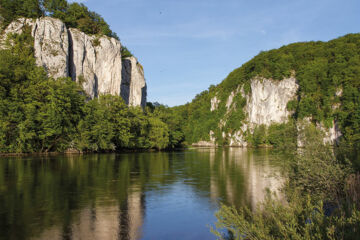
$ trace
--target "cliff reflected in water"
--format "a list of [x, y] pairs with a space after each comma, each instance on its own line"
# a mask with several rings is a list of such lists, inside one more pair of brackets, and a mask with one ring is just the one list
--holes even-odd
[[168, 239], [175, 236], [182, 239], [214, 238], [206, 226], [215, 222], [214, 214], [220, 201], [238, 206], [247, 205], [253, 207], [265, 196], [265, 187], [275, 191], [282, 182], [280, 175], [282, 160], [267, 151], [257, 151], [235, 148], [227, 149], [196, 149], [182, 152], [158, 153], [144, 153], [41, 157], [5, 158], [0, 159], [0, 239]]

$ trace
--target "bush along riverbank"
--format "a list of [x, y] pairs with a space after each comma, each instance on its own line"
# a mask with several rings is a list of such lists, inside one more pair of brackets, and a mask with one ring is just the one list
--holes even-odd
[[323, 143], [321, 133], [315, 128], [310, 126], [304, 130], [306, 141], [303, 149], [295, 154], [287, 166], [289, 172], [289, 176], [282, 190], [285, 196], [285, 202], [281, 201], [270, 192], [266, 199], [253, 210], [246, 207], [238, 209], [234, 207], [222, 205], [220, 209], [216, 214], [218, 220], [212, 232], [220, 239], [335, 239], [358, 239], [360, 235], [360, 175], [357, 168], [348, 158], [344, 151], [338, 152]]

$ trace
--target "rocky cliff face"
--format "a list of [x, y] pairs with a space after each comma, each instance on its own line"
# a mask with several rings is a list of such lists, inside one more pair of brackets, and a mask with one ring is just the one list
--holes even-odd
[[[250, 81], [251, 90], [249, 94], [245, 94], [243, 88], [238, 87], [239, 91], [232, 92], [229, 97], [227, 104], [228, 110], [231, 105], [232, 100], [236, 94], [241, 94], [246, 100], [246, 105], [243, 109], [246, 115], [245, 121], [240, 129], [232, 133], [223, 133], [223, 135], [229, 139], [229, 146], [237, 146], [246, 147], [248, 144], [245, 138], [245, 132], [248, 131], [252, 132], [256, 126], [262, 125], [269, 126], [275, 123], [283, 123], [287, 122], [289, 117], [292, 113], [287, 110], [287, 103], [296, 97], [296, 93], [299, 87], [294, 77], [286, 78], [281, 81], [274, 81], [270, 79], [256, 77]], [[231, 110], [236, 112], [236, 109]]]
[[251, 81], [251, 93], [247, 96], [245, 96], [247, 100], [246, 108], [246, 112], [248, 117], [247, 120], [251, 128], [252, 126], [263, 124], [269, 126], [273, 123], [282, 123], [286, 122], [291, 114], [287, 109], [287, 104], [290, 100], [295, 99], [298, 86], [294, 77], [287, 78], [280, 81], [273, 81], [270, 79], [260, 78], [256, 78]]
[[48, 17], [44, 17], [36, 20], [22, 18], [10, 24], [5, 30], [4, 36], [10, 33], [21, 33], [27, 25], [31, 28], [31, 32], [34, 39], [35, 58], [38, 65], [43, 66], [50, 76], [55, 78], [64, 77], [70, 77], [75, 81], [81, 82], [86, 93], [92, 98], [96, 97], [101, 94], [106, 94], [119, 95], [123, 97], [126, 103], [132, 106], [145, 106], [146, 102], [146, 85], [143, 70], [141, 66], [134, 57], [127, 59], [122, 59], [121, 52], [121, 44], [118, 40], [104, 36], [101, 37], [88, 35], [76, 29], [67, 29], [64, 23], [60, 20]]
[[146, 83], [144, 78], [144, 74], [142, 65], [141, 65], [134, 56], [123, 59], [122, 78], [123, 78], [121, 86], [121, 95], [127, 104], [133, 106], [138, 105], [145, 106], [146, 102], [146, 98], [147, 90]]
[[39, 66], [43, 66], [50, 76], [56, 78], [69, 76], [69, 42], [68, 31], [64, 23], [57, 19], [51, 18], [44, 18], [35, 20], [29, 19], [21, 18], [13, 22], [5, 29], [4, 39], [9, 33], [14, 33], [21, 34], [26, 26], [31, 27], [31, 33], [34, 38], [34, 46], [36, 62]]
[[[227, 144], [230, 146], [246, 147], [248, 144], [246, 140], [246, 132], [252, 133], [255, 127], [262, 125], [269, 126], [275, 123], [286, 123], [291, 115], [292, 113], [287, 108], [288, 101], [297, 99], [297, 92], [299, 87], [297, 83], [296, 78], [292, 76], [281, 81], [276, 81], [269, 79], [256, 77], [250, 81], [251, 91], [247, 94], [245, 94], [243, 86], [238, 86], [227, 98], [225, 106], [226, 108], [226, 113], [219, 123], [219, 129], [225, 126], [227, 122], [227, 116], [233, 111], [238, 111], [233, 102], [234, 98], [239, 94], [246, 99], [246, 104], [243, 110], [246, 116], [240, 128], [231, 132], [222, 132], [222, 138], [227, 140]], [[327, 128], [321, 123], [316, 124], [317, 128], [324, 132], [324, 143], [328, 143], [333, 144], [337, 142], [341, 134], [336, 122], [333, 122], [333, 127]], [[193, 144], [195, 145], [212, 146], [216, 145], [213, 131], [210, 131], [209, 135], [211, 140], [208, 142], [203, 141]], [[211, 112], [215, 111], [218, 109], [220, 101], [216, 95], [210, 100]], [[304, 128], [306, 124], [311, 124], [309, 119], [298, 121], [297, 125], [299, 132]], [[301, 137], [299, 134], [298, 143], [299, 148], [303, 145]]]

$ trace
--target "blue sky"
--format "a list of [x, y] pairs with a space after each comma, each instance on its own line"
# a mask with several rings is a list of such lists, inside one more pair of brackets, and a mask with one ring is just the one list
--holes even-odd
[[118, 34], [123, 45], [128, 47], [144, 67], [148, 90], [148, 101], [155, 101], [172, 106], [183, 104], [192, 100], [195, 95], [206, 89], [212, 84], [218, 84], [233, 70], [252, 58], [261, 51], [276, 48], [293, 42], [317, 40], [326, 41], [350, 33], [360, 32], [360, 0], [208, 0], [87, 0], [82, 2], [92, 10], [102, 15], [109, 24], [112, 30]]

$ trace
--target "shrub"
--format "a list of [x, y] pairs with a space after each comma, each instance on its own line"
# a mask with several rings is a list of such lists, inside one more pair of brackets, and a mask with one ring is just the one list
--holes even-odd
[[254, 240], [293, 239], [300, 239], [319, 240], [327, 239], [331, 240], [350, 239], [348, 240], [357, 239], [360, 233], [360, 210], [352, 209], [351, 214], [347, 215], [343, 212], [339, 211], [331, 216], [325, 211], [324, 204], [320, 201], [315, 201], [308, 195], [304, 198], [294, 195], [285, 205], [269, 196], [265, 200], [263, 203], [258, 206], [256, 210], [252, 211], [245, 207], [238, 210], [234, 207], [230, 207], [222, 205], [220, 209], [216, 214], [218, 221], [215, 225], [216, 229], [211, 230], [219, 239], [247, 239]]

